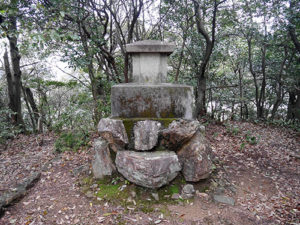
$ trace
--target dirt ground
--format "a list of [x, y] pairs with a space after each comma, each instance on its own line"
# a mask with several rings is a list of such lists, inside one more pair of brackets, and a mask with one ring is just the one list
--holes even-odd
[[[162, 205], [156, 204], [153, 211], [147, 213], [134, 208], [126, 208], [119, 204], [113, 204], [107, 201], [100, 201], [83, 193], [78, 180], [78, 175], [74, 173], [74, 169], [82, 165], [90, 165], [92, 157], [92, 149], [76, 152], [66, 152], [58, 155], [54, 153], [53, 146], [56, 137], [52, 134], [45, 134], [37, 136], [27, 136], [21, 135], [16, 139], [10, 142], [6, 148], [0, 150], [0, 194], [12, 188], [32, 172], [41, 170], [48, 161], [50, 163], [42, 173], [40, 180], [30, 189], [24, 198], [10, 206], [0, 219], [0, 225], [19, 224], [157, 224], [231, 224], [237, 225], [244, 224], [300, 224], [300, 135], [292, 130], [248, 123], [230, 122], [226, 124], [208, 124], [206, 128], [206, 134], [212, 150], [216, 167], [209, 182], [210, 186], [204, 194], [199, 188], [201, 184], [193, 184], [198, 191], [193, 200], [184, 201], [177, 204]], [[234, 205], [219, 203], [214, 200], [215, 195], [227, 196], [234, 200]]]

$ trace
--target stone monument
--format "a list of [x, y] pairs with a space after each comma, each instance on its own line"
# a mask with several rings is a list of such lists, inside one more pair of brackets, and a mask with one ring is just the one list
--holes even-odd
[[209, 148], [204, 137], [204, 127], [193, 117], [194, 103], [193, 87], [188, 85], [167, 83], [167, 57], [176, 49], [173, 44], [158, 41], [146, 40], [126, 45], [126, 49], [132, 58], [132, 83], [114, 85], [111, 90], [111, 117], [101, 119], [99, 123], [98, 128], [101, 138], [95, 142], [94, 147], [96, 152], [93, 164], [93, 171], [96, 178], [101, 178], [117, 171], [130, 181], [138, 185], [150, 188], [158, 188], [171, 182], [181, 171], [186, 180], [195, 182], [208, 177], [211, 171], [211, 164]]
[[166, 83], [167, 79], [167, 56], [171, 54], [174, 50], [175, 46], [171, 44], [164, 43], [159, 41], [142, 41], [127, 45], [126, 48], [127, 52], [132, 55], [133, 72], [132, 77], [133, 83], [114, 85], [111, 90], [111, 105], [112, 117], [131, 118], [176, 118], [193, 119], [194, 96], [193, 91], [193, 87], [187, 85]]

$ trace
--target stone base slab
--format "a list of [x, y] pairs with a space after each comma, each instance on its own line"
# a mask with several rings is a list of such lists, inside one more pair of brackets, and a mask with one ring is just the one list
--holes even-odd
[[149, 188], [158, 188], [169, 183], [171, 181], [176, 177], [181, 168], [177, 155], [173, 152], [166, 151], [146, 152], [124, 151], [118, 151], [116, 158], [116, 165], [118, 170], [125, 178], [134, 183], [141, 186]]
[[149, 118], [153, 117], [160, 118], [173, 118], [194, 119], [194, 95], [192, 86], [176, 84], [152, 84], [154, 85], [144, 84], [130, 83], [128, 84], [122, 84], [114, 85], [111, 90], [111, 105], [112, 117], [129, 118], [140, 117]]

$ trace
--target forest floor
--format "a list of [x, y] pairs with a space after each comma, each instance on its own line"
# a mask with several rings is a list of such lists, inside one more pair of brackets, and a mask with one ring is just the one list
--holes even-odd
[[[300, 224], [300, 134], [289, 129], [260, 125], [244, 122], [229, 122], [225, 124], [208, 124], [206, 128], [206, 135], [215, 156], [216, 167], [209, 183], [209, 187], [204, 194], [199, 190], [193, 199], [166, 204], [154, 201], [154, 210], [141, 210], [135, 205], [128, 207], [91, 196], [82, 191], [79, 169], [81, 165], [90, 165], [93, 153], [92, 148], [76, 152], [66, 152], [59, 154], [54, 152], [54, 144], [56, 137], [53, 133], [48, 134], [24, 136], [20, 135], [15, 139], [9, 142], [5, 149], [0, 149], [0, 195], [13, 188], [34, 172], [40, 171], [41, 175], [39, 180], [27, 193], [22, 199], [8, 207], [0, 219], [0, 225], [19, 224], [158, 224], [231, 224], [237, 225], [264, 224]], [[224, 196], [235, 201], [228, 204], [219, 203], [214, 200], [215, 195]], [[194, 184], [196, 189], [199, 184]]]

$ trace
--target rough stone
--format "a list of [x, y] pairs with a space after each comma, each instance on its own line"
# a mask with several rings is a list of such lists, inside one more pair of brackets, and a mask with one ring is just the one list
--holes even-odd
[[230, 205], [234, 206], [235, 204], [235, 200], [232, 198], [228, 196], [222, 195], [214, 195], [213, 197], [214, 201], [221, 203]]
[[163, 136], [162, 144], [171, 150], [177, 151], [183, 144], [187, 142], [194, 136], [196, 132], [200, 130], [201, 127], [199, 122], [196, 120], [189, 121], [180, 119], [172, 122], [167, 129], [162, 130], [162, 138]]
[[157, 201], [159, 201], [159, 197], [158, 193], [151, 193], [152, 197]]
[[194, 103], [194, 95], [192, 86], [177, 84], [144, 84], [129, 83], [127, 84], [122, 84], [114, 85], [111, 90], [111, 109], [112, 117], [129, 118], [176, 118], [193, 119]]
[[94, 196], [94, 195], [92, 191], [88, 191], [87, 190], [86, 195], [88, 198], [93, 198]]
[[[113, 145], [122, 146], [122, 147], [128, 144], [128, 139], [126, 131], [123, 123], [122, 120], [106, 118], [102, 118], [99, 122], [98, 127], [98, 131], [101, 136], [108, 141], [109, 144]], [[118, 150], [118, 147], [114, 147], [116, 148], [112, 148], [116, 151]]]
[[180, 194], [176, 193], [172, 194], [171, 198], [175, 200], [177, 200], [181, 198]]
[[195, 190], [193, 185], [191, 184], [187, 184], [183, 187], [182, 192], [182, 194], [181, 194], [184, 199], [192, 198], [194, 196]]
[[34, 186], [36, 182], [40, 179], [41, 173], [42, 172], [33, 172], [30, 176], [26, 178], [23, 182], [18, 184], [13, 188], [10, 190], [6, 191], [1, 195], [0, 196], [0, 216], [1, 218], [1, 214], [5, 212], [6, 207], [17, 201], [26, 195], [27, 191], [32, 187]]
[[181, 168], [177, 155], [173, 152], [166, 151], [146, 152], [122, 151], [118, 151], [116, 158], [116, 165], [118, 170], [125, 178], [134, 183], [141, 186], [151, 188], [158, 188], [169, 183], [171, 181], [176, 177]]
[[197, 189], [196, 193], [197, 197], [198, 197], [205, 200], [205, 201], [209, 201], [209, 197], [210, 198], [208, 194], [207, 193], [199, 192]]
[[77, 177], [81, 175], [85, 175], [88, 174], [89, 170], [89, 166], [87, 165], [81, 165], [73, 169], [73, 174], [76, 178]]
[[198, 131], [189, 142], [182, 147], [177, 153], [179, 159], [183, 167], [182, 172], [186, 181], [193, 182], [197, 182], [202, 179], [205, 179], [209, 177], [212, 169], [212, 163], [210, 157], [210, 151], [206, 142], [204, 135]]
[[134, 148], [137, 150], [150, 150], [156, 146], [158, 139], [158, 135], [161, 125], [162, 124], [156, 121], [146, 120], [144, 121], [140, 121], [135, 124], [134, 129]]
[[95, 140], [94, 145], [93, 147], [95, 152], [94, 159], [92, 162], [92, 166], [94, 177], [98, 179], [102, 179], [103, 177], [112, 175], [116, 170], [116, 168], [111, 159], [110, 151], [108, 147], [108, 142], [101, 138], [99, 138]]

